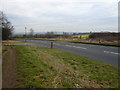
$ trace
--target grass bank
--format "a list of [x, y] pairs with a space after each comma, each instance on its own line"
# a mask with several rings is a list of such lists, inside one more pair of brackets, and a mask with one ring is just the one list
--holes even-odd
[[91, 59], [77, 55], [63, 51], [62, 50], [46, 48], [34, 46], [14, 46], [14, 47], [16, 50], [17, 59], [16, 57], [17, 66], [16, 71], [18, 76], [17, 79], [17, 83], [16, 87], [21, 88], [117, 88], [118, 86], [118, 68], [111, 65], [105, 64], [92, 59]]

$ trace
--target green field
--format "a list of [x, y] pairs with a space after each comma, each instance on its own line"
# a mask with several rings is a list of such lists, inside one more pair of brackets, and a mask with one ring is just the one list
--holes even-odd
[[89, 34], [84, 34], [86, 35], [82, 34], [84, 35], [75, 35], [72, 37], [76, 37], [81, 38], [79, 37], [84, 38], [88, 38], [89, 36]]
[[109, 88], [117, 88], [118, 86], [118, 71], [117, 67], [112, 66], [107, 64], [102, 63], [95, 60], [80, 56], [70, 53], [60, 50], [56, 49], [46, 48], [34, 46], [12, 46], [13, 49], [16, 50], [16, 70], [17, 76], [16, 80], [17, 82], [15, 86], [15, 87], [20, 88], [102, 88], [100, 87]]

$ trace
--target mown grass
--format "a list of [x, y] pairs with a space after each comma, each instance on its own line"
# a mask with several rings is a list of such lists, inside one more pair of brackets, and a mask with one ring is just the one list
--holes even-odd
[[95, 60], [84, 57], [79, 56], [71, 53], [65, 52], [61, 50], [55, 49], [46, 48], [34, 46], [15, 46], [15, 47], [17, 51], [17, 66], [16, 70], [18, 75], [17, 83], [16, 87], [21, 88], [92, 88], [90, 87], [97, 88], [102, 88], [100, 87], [109, 88], [117, 88], [118, 86], [118, 68], [110, 65], [99, 62], [98, 62]]

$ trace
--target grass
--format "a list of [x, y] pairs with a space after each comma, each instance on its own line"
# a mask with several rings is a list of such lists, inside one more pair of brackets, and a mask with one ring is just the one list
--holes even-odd
[[16, 87], [21, 88], [102, 88], [117, 88], [118, 86], [118, 68], [111, 65], [102, 63], [95, 60], [84, 57], [70, 53], [66, 52], [61, 50], [48, 48], [33, 46], [14, 46], [17, 52], [17, 64], [16, 71], [18, 75], [17, 82], [18, 82], [16, 86]]
[[77, 37], [80, 38], [78, 37], [84, 38], [88, 38], [89, 36], [89, 34], [84, 34], [86, 35], [82, 34], [84, 35], [75, 35], [72, 37]]
[[26, 41], [22, 41], [12, 40], [5, 40], [1, 42], [4, 43], [24, 43]]
[[72, 41], [68, 41], [74, 43], [78, 43], [91, 44], [97, 45], [110, 46], [120, 47], [120, 43], [118, 42], [113, 42], [103, 41], [105, 42], [94, 41], [82, 40], [76, 40]]

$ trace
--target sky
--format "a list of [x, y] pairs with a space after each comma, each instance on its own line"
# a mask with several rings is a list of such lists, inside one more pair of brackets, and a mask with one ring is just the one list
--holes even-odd
[[25, 32], [25, 27], [27, 27], [27, 32], [29, 32], [31, 27], [34, 31], [35, 32], [99, 32], [104, 31], [113, 32], [117, 32], [118, 30], [118, 1], [120, 0], [1, 0], [0, 3], [1, 3], [0, 7], [0, 11], [3, 11], [6, 15], [9, 21], [11, 21], [11, 22], [15, 29], [14, 32], [17, 33]]

